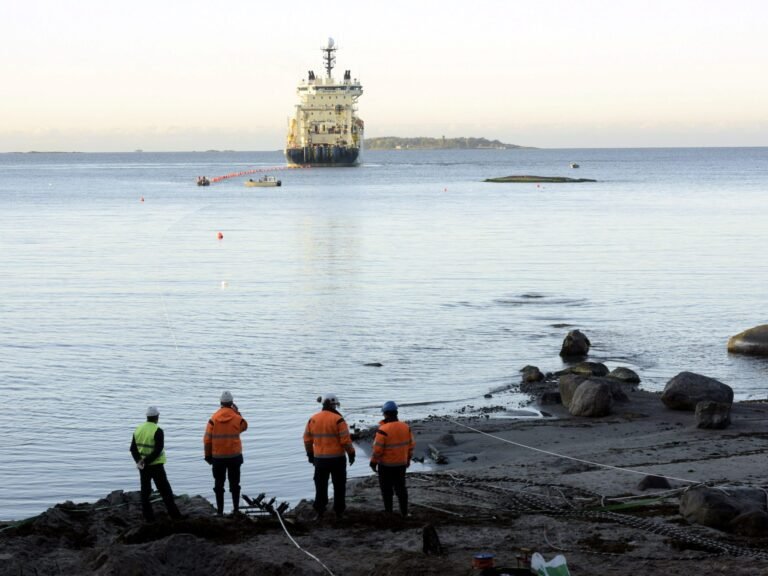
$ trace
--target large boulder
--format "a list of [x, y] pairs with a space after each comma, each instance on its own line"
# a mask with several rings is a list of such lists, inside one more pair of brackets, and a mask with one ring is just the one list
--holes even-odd
[[610, 413], [612, 402], [611, 386], [604, 381], [594, 380], [587, 380], [578, 385], [568, 406], [570, 414], [576, 416], [597, 417], [606, 416]]
[[586, 335], [585, 335], [577, 329], [575, 330], [569, 331], [564, 340], [559, 355], [564, 358], [579, 358], [584, 357], [588, 354], [590, 346], [590, 342]]
[[714, 488], [703, 486], [697, 486], [684, 492], [680, 500], [680, 514], [689, 522], [703, 525], [721, 530], [734, 530], [733, 522], [737, 517], [753, 511], [766, 511], [766, 494], [762, 489], [737, 486], [730, 486]]
[[730, 338], [727, 344], [727, 351], [731, 353], [735, 353], [762, 356], [768, 356], [768, 324], [757, 326], [746, 330]]
[[583, 361], [571, 367], [568, 371], [574, 374], [585, 376], [596, 376], [598, 377], [607, 376], [609, 372], [605, 364], [594, 362]]
[[625, 367], [617, 367], [611, 371], [608, 375], [608, 377], [613, 378], [622, 382], [630, 384], [636, 384], [640, 383], [640, 379], [637, 373], [630, 369]]
[[690, 372], [682, 372], [670, 379], [666, 385], [661, 397], [662, 402], [669, 408], [676, 410], [694, 411], [698, 402], [707, 401], [733, 404], [733, 391], [731, 387], [712, 378]]
[[739, 535], [751, 537], [762, 537], [768, 534], [768, 513], [761, 510], [751, 510], [738, 516], [731, 521], [728, 526], [729, 530]]
[[545, 379], [545, 375], [540, 371], [538, 367], [530, 365], [527, 365], [519, 371], [522, 373], [521, 380], [524, 383], [528, 383], [539, 382]]
[[560, 376], [558, 383], [558, 390], [560, 394], [562, 403], [564, 407], [569, 408], [571, 402], [575, 392], [579, 385], [586, 380], [586, 377], [573, 374], [567, 373]]

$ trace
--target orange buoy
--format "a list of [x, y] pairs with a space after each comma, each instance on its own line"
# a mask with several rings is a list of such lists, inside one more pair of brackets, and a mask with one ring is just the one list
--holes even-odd
[[140, 198], [140, 202], [144, 202], [144, 198], [142, 195]]
[[222, 232], [218, 232], [217, 234], [217, 238], [220, 240], [224, 239], [222, 238], [224, 237]]

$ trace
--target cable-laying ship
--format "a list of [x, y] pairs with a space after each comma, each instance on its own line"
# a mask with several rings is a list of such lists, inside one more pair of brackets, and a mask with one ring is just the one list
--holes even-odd
[[322, 48], [326, 76], [319, 79], [311, 69], [306, 79], [302, 80], [297, 89], [299, 98], [294, 117], [290, 119], [285, 151], [288, 164], [294, 166], [355, 166], [360, 162], [363, 145], [364, 123], [356, 114], [358, 98], [364, 93], [360, 82], [352, 78], [349, 70], [344, 71], [343, 81], [337, 81], [332, 74], [335, 63], [336, 46], [333, 39], [329, 38], [326, 47]]

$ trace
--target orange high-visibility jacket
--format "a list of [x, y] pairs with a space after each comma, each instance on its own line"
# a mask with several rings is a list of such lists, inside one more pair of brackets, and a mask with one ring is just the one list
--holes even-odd
[[207, 424], [204, 439], [205, 458], [235, 458], [242, 455], [242, 447], [240, 436], [248, 427], [247, 421], [234, 408], [222, 406], [218, 411], [214, 413]]
[[311, 417], [306, 425], [303, 438], [307, 454], [312, 455], [316, 458], [331, 458], [342, 457], [346, 454], [355, 454], [355, 450], [350, 437], [347, 424], [342, 416], [334, 410], [324, 409]]
[[380, 423], [375, 435], [371, 463], [383, 466], [409, 466], [415, 446], [415, 442], [412, 433], [407, 423], [396, 420], [390, 421], [385, 420]]

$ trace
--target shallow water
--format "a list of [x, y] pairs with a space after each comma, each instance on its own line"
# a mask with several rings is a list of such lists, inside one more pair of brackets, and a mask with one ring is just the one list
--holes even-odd
[[[93, 501], [116, 489], [138, 489], [138, 478], [128, 451], [131, 434], [149, 404], [158, 405], [167, 440], [168, 473], [175, 492], [211, 496], [212, 479], [202, 457], [202, 433], [223, 389], [230, 389], [252, 428], [245, 435], [244, 493], [263, 492], [293, 502], [312, 493], [312, 470], [304, 458], [301, 434], [319, 393], [336, 391], [349, 422], [374, 423], [383, 400], [398, 400], [403, 418], [501, 402], [482, 395], [519, 381], [518, 369], [529, 363], [550, 371], [563, 367], [557, 353], [566, 331], [578, 327], [592, 339], [592, 359], [638, 370], [645, 388], [657, 390], [682, 369], [700, 372], [731, 385], [739, 398], [765, 397], [768, 361], [727, 355], [727, 337], [767, 320], [764, 309], [768, 215], [768, 148], [719, 149], [403, 151], [365, 153], [365, 165], [354, 169], [283, 170], [281, 188], [246, 189], [241, 176], [203, 188], [194, 185], [195, 178], [283, 164], [280, 153], [92, 154], [0, 154], [0, 261], [4, 272], [0, 290], [0, 428], [3, 480], [0, 484], [0, 518], [24, 518], [63, 500]], [[586, 184], [489, 184], [483, 178], [511, 174], [563, 175], [598, 179]], [[506, 393], [502, 400], [514, 406], [524, 398]], [[363, 457], [349, 472], [367, 473]]]

